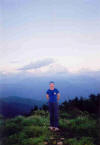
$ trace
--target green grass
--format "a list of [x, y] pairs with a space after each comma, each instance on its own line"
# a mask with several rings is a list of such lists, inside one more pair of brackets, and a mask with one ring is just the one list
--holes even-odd
[[[55, 140], [51, 141], [50, 139], [51, 137], [58, 138], [60, 137], [55, 133], [55, 134], [51, 132], [48, 130], [49, 122], [49, 114], [46, 112], [42, 110], [37, 110], [39, 111], [35, 111], [35, 114], [27, 117], [23, 116], [18, 116], [14, 118], [5, 120], [6, 121], [1, 120], [0, 126], [0, 130], [2, 134], [0, 137], [0, 139], [2, 142], [3, 143], [0, 142], [0, 145], [44, 145], [44, 143], [45, 141], [49, 143], [51, 145], [55, 143]], [[68, 114], [68, 112], [60, 112], [60, 114], [59, 125], [63, 133], [64, 141], [64, 145], [98, 145], [99, 138], [98, 134], [100, 128], [98, 124], [99, 124], [97, 120], [92, 117], [86, 112], [82, 112], [79, 114], [75, 116], [74, 117], [72, 112], [72, 114]]]
[[94, 145], [93, 140], [93, 138], [89, 137], [85, 137], [83, 136], [82, 138], [78, 139], [74, 138], [70, 138], [65, 140], [64, 143], [70, 145]]

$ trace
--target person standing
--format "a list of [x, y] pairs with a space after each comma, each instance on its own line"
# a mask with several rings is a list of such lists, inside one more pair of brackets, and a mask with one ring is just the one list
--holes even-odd
[[59, 102], [58, 102], [60, 98], [60, 94], [58, 89], [55, 88], [55, 84], [52, 80], [49, 84], [49, 88], [46, 93], [46, 97], [48, 100], [48, 107], [50, 115], [50, 126], [49, 127], [52, 131], [54, 129], [56, 131], [60, 130], [59, 129]]

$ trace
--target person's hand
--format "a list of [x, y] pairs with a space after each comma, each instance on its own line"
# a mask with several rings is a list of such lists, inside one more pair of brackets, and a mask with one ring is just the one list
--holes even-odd
[[57, 99], [59, 102], [60, 97], [60, 93], [58, 93], [57, 95]]
[[46, 96], [47, 100], [49, 100], [49, 95], [47, 93]]

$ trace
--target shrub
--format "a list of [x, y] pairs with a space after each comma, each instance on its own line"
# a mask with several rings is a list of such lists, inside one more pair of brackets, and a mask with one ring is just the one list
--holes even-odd
[[22, 141], [21, 145], [43, 145], [44, 137], [42, 136], [38, 137], [25, 139]]
[[84, 137], [83, 135], [83, 137], [79, 139], [75, 138], [71, 138], [67, 139], [64, 140], [64, 143], [70, 145], [94, 145], [93, 140], [93, 138], [89, 137]]
[[28, 126], [24, 128], [23, 131], [23, 132], [26, 136], [30, 138], [33, 137], [38, 137], [42, 134], [46, 134], [44, 133], [48, 130], [47, 129], [39, 126]]
[[18, 135], [17, 134], [13, 134], [13, 135], [8, 136], [8, 138], [3, 139], [3, 145], [13, 145], [17, 143], [18, 143], [19, 139], [18, 140]]
[[42, 126], [50, 124], [49, 123], [49, 119], [44, 117], [33, 115], [35, 116], [31, 116], [26, 119], [23, 120], [23, 125], [25, 126], [29, 126], [33, 125]]

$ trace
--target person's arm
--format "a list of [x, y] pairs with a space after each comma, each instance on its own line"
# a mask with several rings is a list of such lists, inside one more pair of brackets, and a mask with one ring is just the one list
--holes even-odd
[[49, 99], [49, 95], [47, 94], [46, 93], [46, 98]]
[[57, 93], [57, 99], [59, 102], [60, 97], [60, 93]]

